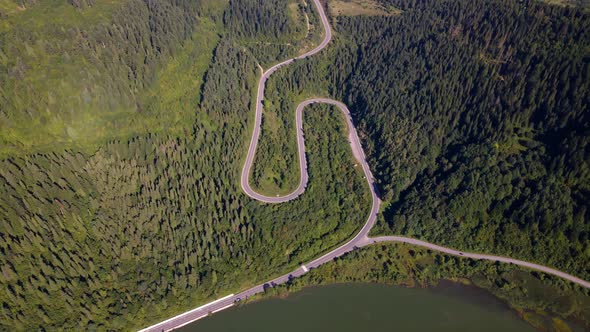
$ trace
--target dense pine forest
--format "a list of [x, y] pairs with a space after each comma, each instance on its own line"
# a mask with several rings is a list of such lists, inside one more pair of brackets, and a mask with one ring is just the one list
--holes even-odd
[[[35, 0], [24, 1], [0, 0], [0, 303], [0, 330], [123, 330], [139, 328], [287, 271], [348, 239], [364, 223], [371, 200], [360, 171], [355, 168], [340, 113], [327, 106], [314, 106], [305, 111], [305, 133], [310, 179], [305, 195], [290, 203], [269, 206], [247, 199], [238, 186], [253, 117], [252, 103], [260, 68], [314, 46], [322, 28], [310, 1], [282, 0], [162, 0]], [[455, 247], [530, 259], [590, 279], [588, 117], [589, 93], [588, 14], [576, 8], [503, 0], [386, 0], [382, 5], [400, 10], [393, 16], [331, 16], [336, 40], [319, 55], [279, 71], [268, 81], [261, 141], [252, 184], [269, 193], [290, 191], [299, 171], [287, 165], [296, 158], [293, 123], [295, 104], [307, 96], [330, 95], [349, 104], [386, 205], [377, 233], [400, 233]], [[396, 247], [378, 247], [350, 255], [300, 283], [360, 280], [423, 286], [444, 278], [468, 278], [530, 314], [538, 308], [565, 318], [584, 318], [588, 293], [559, 280], [505, 266], [456, 259], [407, 248], [401, 255]], [[362, 260], [371, 259], [372, 271], [361, 268]], [[543, 291], [554, 297], [542, 300]]]
[[409, 15], [403, 15], [374, 39], [370, 35], [381, 29], [371, 22], [361, 25], [352, 21], [341, 24], [343, 29], [375, 41], [363, 50], [350, 76], [336, 83], [348, 90], [341, 95], [354, 105], [361, 125], [372, 138], [372, 159], [385, 196], [394, 202], [384, 211], [385, 229], [475, 251], [492, 252], [525, 258], [555, 266], [588, 279], [590, 275], [590, 157], [590, 92], [589, 15], [576, 9], [540, 5], [535, 2], [486, 2], [403, 1], [394, 3]]
[[[406, 235], [466, 250], [498, 253], [551, 265], [588, 279], [590, 275], [590, 190], [589, 139], [590, 71], [588, 13], [578, 8], [545, 5], [534, 1], [386, 1], [402, 11], [399, 15], [388, 17], [339, 16], [333, 19], [338, 40], [320, 56], [296, 65], [274, 78], [276, 86], [289, 91], [280, 93], [281, 100], [292, 103], [300, 96], [325, 90], [348, 105], [362, 133], [373, 171], [386, 204], [380, 224], [374, 233]], [[261, 178], [289, 179], [296, 170], [283, 169], [283, 173], [261, 172]], [[290, 115], [280, 110], [276, 123], [287, 122]], [[295, 149], [284, 149], [287, 158], [295, 158]]]

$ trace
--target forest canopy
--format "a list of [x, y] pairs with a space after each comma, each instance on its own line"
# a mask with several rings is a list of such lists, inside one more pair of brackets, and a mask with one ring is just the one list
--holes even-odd
[[[183, 0], [30, 0], [24, 1], [0, 0], [0, 303], [0, 330], [119, 330], [140, 328], [233, 291], [241, 290], [289, 270], [348, 240], [363, 225], [371, 200], [360, 170], [355, 168], [341, 116], [330, 107], [316, 105], [305, 111], [305, 133], [310, 179], [305, 195], [285, 205], [265, 205], [248, 199], [239, 188], [239, 176], [250, 135], [255, 89], [261, 68], [303, 51], [319, 39], [321, 30], [309, 1]], [[279, 71], [268, 80], [262, 140], [253, 175], [256, 187], [288, 190], [298, 169], [287, 166], [295, 157], [293, 134], [293, 107], [307, 96], [331, 96], [348, 104], [385, 204], [375, 233], [405, 235], [460, 249], [506, 255], [555, 267], [590, 280], [590, 130], [589, 126], [590, 84], [590, 16], [582, 9], [570, 6], [550, 6], [534, 1], [490, 0], [382, 0], [378, 5], [391, 11], [391, 15], [355, 16], [330, 14], [335, 37], [328, 49]], [[552, 294], [573, 296], [579, 289], [531, 272], [435, 255], [427, 251], [370, 248], [332, 264], [354, 275], [351, 279], [407, 281], [403, 266], [420, 261], [415, 276], [427, 280], [464, 276], [480, 278], [483, 270], [500, 274], [481, 279], [487, 288], [527, 308], [541, 305], [565, 317], [582, 313], [576, 305], [547, 305], [524, 287], [507, 295], [520, 282], [549, 284]], [[357, 275], [358, 258], [368, 257], [382, 269], [365, 278]], [[335, 279], [329, 266], [318, 279]]]
[[532, 1], [400, 1], [387, 2], [404, 11], [402, 15], [393, 18], [339, 19], [338, 31], [350, 41], [336, 51], [334, 64], [327, 71], [333, 83], [333, 93], [349, 104], [362, 130], [366, 133], [371, 163], [385, 199], [390, 202], [383, 215], [381, 232], [402, 234], [469, 250], [515, 256], [555, 266], [588, 279], [590, 275], [590, 94], [589, 14], [576, 8], [548, 6]]

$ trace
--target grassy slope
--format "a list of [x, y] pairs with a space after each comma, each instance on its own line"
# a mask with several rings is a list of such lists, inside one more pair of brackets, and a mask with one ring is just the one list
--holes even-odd
[[[65, 30], [85, 27], [89, 29], [96, 25], [110, 20], [114, 12], [123, 5], [124, 1], [100, 1], [89, 10], [79, 11], [65, 1], [59, 0], [45, 0], [26, 8], [18, 6], [13, 1], [3, 0], [1, 8], [6, 8], [7, 17], [1, 20], [0, 35], [5, 43], [0, 52], [0, 66], [8, 72], [15, 71], [18, 66], [24, 67], [22, 76], [13, 80], [9, 75], [0, 77], [5, 85], [0, 92], [4, 95], [3, 108], [11, 110], [9, 116], [0, 117], [0, 157], [30, 151], [41, 151], [53, 148], [55, 138], [62, 138], [68, 130], [71, 137], [90, 129], [100, 129], [85, 126], [92, 118], [91, 111], [75, 120], [73, 126], [66, 126], [59, 117], [54, 120], [46, 113], [40, 112], [40, 116], [28, 116], [20, 113], [21, 109], [30, 112], [42, 111], [40, 101], [46, 98], [49, 105], [58, 102], [51, 92], [56, 87], [65, 95], [75, 96], [80, 94], [79, 87], [75, 85], [82, 79], [81, 74], [85, 64], [78, 58], [71, 58], [63, 52], [68, 46], [73, 48], [72, 40], [65, 39]], [[15, 95], [18, 90], [27, 90], [30, 98], [22, 99], [23, 94]]]
[[[62, 151], [67, 148], [91, 152], [109, 140], [162, 131], [173, 133], [180, 133], [191, 126], [195, 118], [194, 108], [184, 106], [198, 104], [198, 99], [186, 99], [189, 90], [199, 89], [203, 75], [209, 64], [213, 50], [219, 39], [218, 32], [222, 28], [207, 17], [199, 18], [192, 39], [179, 49], [173, 59], [155, 73], [156, 79], [145, 88], [134, 91], [119, 91], [114, 95], [108, 92], [112, 85], [120, 84], [103, 72], [93, 71], [95, 59], [79, 53], [79, 46], [85, 39], [68, 40], [73, 31], [92, 34], [106, 26], [116, 12], [129, 3], [121, 0], [98, 1], [94, 6], [84, 10], [77, 10], [62, 0], [45, 0], [25, 10], [3, 10], [7, 13], [0, 26], [0, 35], [8, 41], [6, 48], [0, 50], [0, 67], [5, 67], [9, 73], [23, 63], [24, 71], [20, 79], [14, 79], [10, 74], [0, 78], [9, 83], [1, 89], [7, 114], [0, 113], [0, 157], [35, 152]], [[213, 12], [222, 12], [225, 1], [202, 1]], [[0, 8], [13, 8], [13, 3], [8, 0], [3, 0]], [[14, 43], [21, 35], [18, 31], [26, 31], [24, 36], [30, 40]], [[108, 52], [101, 55], [99, 50], [98, 57], [108, 57]]]

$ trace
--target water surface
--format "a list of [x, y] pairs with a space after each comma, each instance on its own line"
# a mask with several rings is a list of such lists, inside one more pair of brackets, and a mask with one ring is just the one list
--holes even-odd
[[409, 289], [400, 287], [374, 284], [342, 284], [308, 288], [292, 294], [285, 298], [274, 298], [231, 308], [200, 320], [179, 330], [183, 332], [273, 332], [336, 331], [340, 332], [389, 331], [430, 331], [453, 332], [462, 331], [517, 332], [535, 331], [532, 327], [517, 317], [515, 313], [491, 295], [475, 288], [445, 282], [442, 286], [430, 289]]

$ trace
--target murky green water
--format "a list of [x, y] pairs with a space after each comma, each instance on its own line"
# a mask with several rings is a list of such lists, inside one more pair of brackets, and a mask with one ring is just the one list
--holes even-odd
[[229, 309], [191, 324], [179, 330], [183, 332], [215, 332], [219, 331], [260, 332], [278, 331], [282, 332], [333, 331], [343, 332], [412, 331], [446, 331], [453, 332], [464, 331], [517, 332], [534, 331], [534, 329], [518, 318], [516, 314], [492, 296], [471, 287], [448, 283], [433, 289], [414, 289], [374, 284], [346, 284], [309, 288], [291, 295], [284, 299], [270, 299]]

